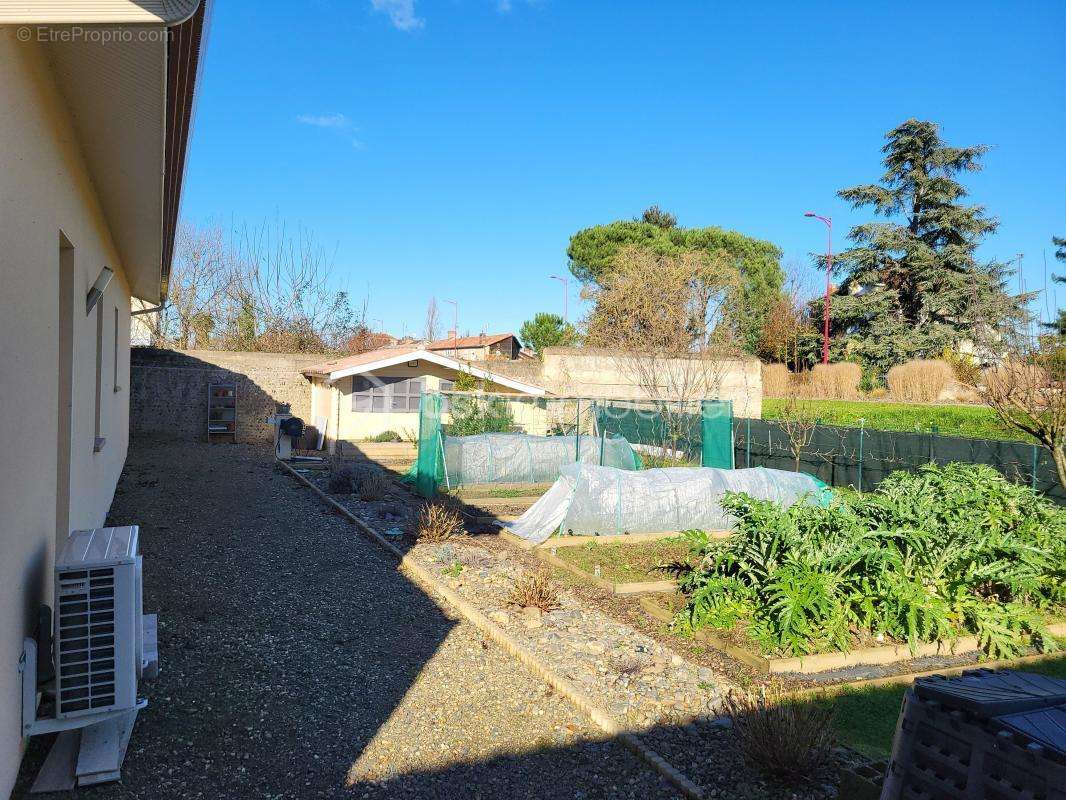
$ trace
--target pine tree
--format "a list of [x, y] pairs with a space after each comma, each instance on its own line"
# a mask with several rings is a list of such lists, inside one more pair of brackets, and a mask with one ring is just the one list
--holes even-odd
[[[831, 323], [839, 337], [836, 350], [856, 358], [880, 376], [892, 365], [917, 357], [936, 358], [946, 347], [957, 348], [961, 342], [974, 340], [974, 325], [998, 326], [1004, 319], [1024, 315], [1025, 297], [1011, 296], [1006, 292], [1007, 265], [997, 262], [979, 263], [974, 254], [983, 237], [994, 232], [999, 222], [986, 216], [982, 206], [963, 203], [968, 191], [954, 176], [978, 170], [987, 146], [955, 147], [945, 144], [935, 123], [910, 119], [888, 133], [883, 149], [885, 170], [879, 184], [860, 185], [837, 192], [856, 208], [869, 206], [885, 220], [855, 226], [847, 236], [853, 245], [838, 257], [833, 267], [847, 273], [841, 290], [831, 303]], [[817, 301], [812, 309], [814, 318], [821, 320], [821, 304]]]

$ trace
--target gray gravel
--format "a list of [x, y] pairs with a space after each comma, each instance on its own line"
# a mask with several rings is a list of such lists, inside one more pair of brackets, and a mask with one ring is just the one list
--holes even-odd
[[[159, 612], [162, 675], [142, 688], [151, 703], [138, 720], [125, 765], [123, 782], [77, 792], [79, 797], [210, 798], [400, 797], [407, 798], [653, 798], [675, 796], [670, 786], [619, 745], [606, 741], [580, 714], [469, 625], [445, 613], [397, 571], [393, 561], [289, 478], [274, 472], [268, 451], [247, 446], [143, 441], [133, 445], [109, 521], [113, 524], [140, 523], [145, 566], [145, 610]], [[32, 741], [13, 797], [23, 797], [51, 741], [42, 736]]]

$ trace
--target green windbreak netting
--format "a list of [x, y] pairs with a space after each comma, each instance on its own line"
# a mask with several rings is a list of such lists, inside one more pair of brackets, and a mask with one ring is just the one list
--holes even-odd
[[718, 401], [704, 400], [701, 405], [701, 427], [702, 435], [701, 466], [725, 469], [734, 469], [733, 418], [731, 401]]
[[626, 438], [640, 454], [645, 466], [700, 466], [727, 469], [733, 469], [732, 406], [730, 401], [709, 400], [693, 402], [636, 400], [605, 400], [597, 404], [597, 420], [602, 429]]
[[422, 393], [420, 400], [418, 451], [415, 465], [407, 477], [415, 486], [418, 493], [427, 498], [436, 495], [442, 471], [441, 396], [437, 394]]
[[553, 483], [559, 476], [562, 465], [580, 463], [634, 470], [663, 466], [705, 466], [732, 470], [732, 406], [728, 401], [667, 401], [545, 397], [477, 392], [423, 393], [420, 409], [418, 460], [405, 478], [426, 498], [442, 487], [452, 489], [465, 485], [495, 483]]

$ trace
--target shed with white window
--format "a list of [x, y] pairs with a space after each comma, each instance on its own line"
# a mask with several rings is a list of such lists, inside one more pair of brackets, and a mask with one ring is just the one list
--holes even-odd
[[458, 376], [465, 373], [481, 380], [486, 391], [527, 396], [543, 396], [549, 394], [544, 388], [503, 375], [443, 353], [413, 346], [380, 349], [325, 362], [302, 371], [312, 385], [312, 410], [315, 418], [328, 418], [326, 440], [332, 453], [337, 441], [366, 441], [387, 431], [395, 432], [407, 441], [417, 439], [419, 402], [422, 392], [450, 391]]

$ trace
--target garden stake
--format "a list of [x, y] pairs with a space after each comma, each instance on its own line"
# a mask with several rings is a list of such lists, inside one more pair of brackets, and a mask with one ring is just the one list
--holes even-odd
[[1031, 489], [1035, 492], [1037, 489], [1037, 474], [1039, 454], [1038, 446], [1034, 443], [1032, 446], [1032, 450]]
[[751, 420], [749, 416], [746, 420], [746, 434], [745, 438], [746, 458], [746, 467], [751, 468], [751, 449], [750, 445], [751, 441]]
[[864, 447], [864, 428], [865, 422], [864, 418], [860, 418], [858, 455], [858, 490], [862, 493], [863, 475]]

